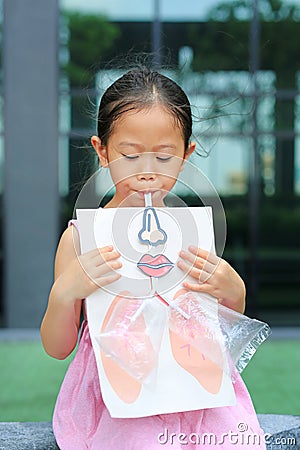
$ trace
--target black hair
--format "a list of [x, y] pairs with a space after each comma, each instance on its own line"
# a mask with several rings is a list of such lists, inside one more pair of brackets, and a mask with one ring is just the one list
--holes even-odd
[[137, 111], [150, 107], [156, 104], [162, 105], [173, 116], [175, 120], [181, 127], [184, 141], [185, 149], [187, 149], [192, 132], [192, 119], [190, 103], [185, 93], [178, 84], [169, 78], [154, 70], [144, 67], [141, 67], [130, 70], [114, 82], [103, 94], [99, 107], [97, 129], [98, 135], [103, 145], [107, 145], [108, 140], [113, 131], [113, 127], [116, 120], [120, 118], [123, 113], [136, 110]]

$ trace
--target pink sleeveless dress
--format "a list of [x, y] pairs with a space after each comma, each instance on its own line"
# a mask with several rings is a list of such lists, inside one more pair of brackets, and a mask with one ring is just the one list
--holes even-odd
[[251, 450], [265, 449], [264, 438], [248, 391], [240, 375], [236, 373], [234, 386], [237, 402], [235, 406], [222, 407], [137, 418], [112, 418], [102, 399], [96, 362], [90, 337], [88, 323], [84, 320], [76, 354], [67, 371], [56, 402], [53, 418], [53, 430], [58, 445], [61, 450], [156, 450], [160, 449], [177, 450], [182, 449], [186, 450], [219, 448], [221, 450], [240, 449]]

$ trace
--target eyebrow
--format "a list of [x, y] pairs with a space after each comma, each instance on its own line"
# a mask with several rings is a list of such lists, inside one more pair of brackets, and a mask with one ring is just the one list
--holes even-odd
[[167, 148], [176, 149], [176, 146], [175, 145], [170, 143], [171, 144], [166, 143], [168, 144], [162, 144], [155, 147], [158, 149], [162, 149]]
[[143, 148], [145, 147], [141, 144], [134, 143], [127, 141], [129, 142], [125, 141], [123, 141], [119, 143], [119, 146], [129, 146], [137, 148]]
[[[129, 146], [140, 149], [144, 149], [145, 148], [144, 145], [127, 141], [123, 141], [119, 143], [119, 146]], [[176, 146], [173, 144], [165, 143], [167, 144], [161, 144], [154, 147], [155, 150], [160, 150], [169, 148], [172, 149], [176, 149]]]

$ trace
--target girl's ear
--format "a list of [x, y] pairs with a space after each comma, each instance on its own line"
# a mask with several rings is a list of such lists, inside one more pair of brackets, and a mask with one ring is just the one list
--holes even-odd
[[108, 167], [108, 163], [107, 152], [106, 146], [102, 145], [101, 141], [99, 137], [94, 135], [91, 139], [91, 143], [97, 154], [98, 155], [101, 166], [102, 167]]
[[183, 170], [185, 161], [188, 159], [191, 154], [195, 151], [196, 147], [196, 143], [194, 142], [190, 142], [186, 150], [185, 151], [182, 164], [180, 171], [182, 171]]
[[191, 154], [195, 151], [196, 147], [196, 143], [194, 142], [190, 142], [186, 151], [185, 152], [184, 156], [184, 160], [187, 160]]

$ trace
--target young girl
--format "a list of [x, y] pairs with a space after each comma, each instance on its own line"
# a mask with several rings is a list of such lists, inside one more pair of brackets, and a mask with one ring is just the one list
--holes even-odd
[[[115, 187], [115, 193], [105, 208], [144, 207], [144, 194], [151, 191], [153, 207], [164, 207], [164, 197], [172, 189], [185, 162], [195, 149], [196, 144], [190, 141], [192, 130], [191, 108], [186, 95], [175, 82], [155, 71], [144, 68], [131, 70], [111, 85], [103, 95], [98, 112], [98, 135], [92, 137], [91, 142], [99, 158], [101, 166], [109, 168]], [[226, 449], [237, 449], [237, 442], [227, 436], [238, 431], [242, 422], [250, 433], [261, 433], [251, 399], [239, 374], [234, 385], [237, 401], [235, 406], [223, 407], [138, 418], [119, 419], [111, 417], [102, 399], [95, 358], [90, 339], [88, 322], [84, 320], [77, 352], [66, 375], [59, 394], [54, 412], [53, 427], [57, 443], [62, 450], [140, 450], [192, 448], [213, 448], [208, 440], [207, 445], [199, 445], [174, 439], [164, 442], [158, 437], [167, 431], [178, 436], [194, 434], [212, 433], [219, 439], [216, 447]], [[48, 306], [41, 327], [42, 342], [47, 353], [55, 358], [64, 359], [72, 352], [77, 343], [83, 300], [95, 291], [121, 278], [117, 270], [121, 267], [120, 254], [110, 245], [80, 255], [80, 242], [75, 220], [72, 225], [63, 233], [57, 251], [55, 265], [55, 279], [49, 298]], [[245, 308], [245, 288], [242, 279], [226, 261], [201, 249], [191, 247], [188, 252], [181, 252], [178, 267], [193, 277], [194, 283], [183, 282], [184, 288], [192, 291], [208, 293], [233, 310], [243, 313]], [[262, 442], [253, 446], [249, 443], [245, 448], [266, 448]], [[211, 274], [203, 280], [203, 272]]]

